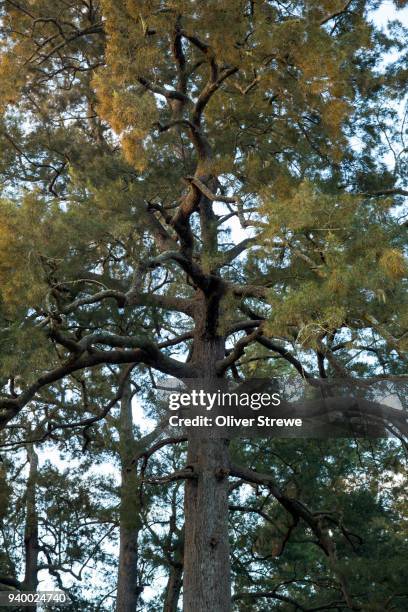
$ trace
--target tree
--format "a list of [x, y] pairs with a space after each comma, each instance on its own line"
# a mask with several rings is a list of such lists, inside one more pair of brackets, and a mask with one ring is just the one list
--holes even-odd
[[[384, 54], [391, 48], [402, 49], [403, 32], [396, 26], [388, 37], [375, 29], [367, 14], [375, 2], [238, 2], [130, 2], [109, 0], [61, 3], [2, 2], [4, 28], [0, 69], [2, 81], [2, 184], [0, 252], [2, 343], [0, 422], [5, 427], [27, 404], [78, 372], [101, 382], [108, 366], [118, 369], [132, 363], [175, 378], [239, 377], [246, 350], [253, 359], [284, 359], [298, 375], [315, 385], [328, 378], [400, 381], [404, 376], [407, 322], [403, 220], [399, 207], [404, 191], [404, 127], [389, 133], [389, 118], [407, 80], [403, 55], [383, 68]], [[228, 515], [230, 476], [268, 487], [275, 499], [297, 519], [305, 522], [328, 552], [333, 545], [310, 511], [284, 493], [272, 479], [231, 463], [227, 441], [210, 439], [188, 442], [187, 469], [166, 478], [185, 480], [184, 579], [184, 610], [231, 609]], [[382, 160], [387, 139], [397, 161], [391, 173]], [[242, 238], [239, 242], [230, 233], [240, 223]], [[364, 140], [360, 148], [353, 146], [355, 136]]]
[[308, 525], [289, 512], [284, 513], [265, 487], [255, 487], [243, 497], [238, 486], [230, 498], [234, 592], [233, 599], [241, 610], [264, 610], [266, 605], [272, 609], [287, 610], [339, 610], [343, 609], [384, 610], [391, 606], [403, 611], [407, 599], [405, 562], [406, 554], [402, 524], [403, 515], [404, 459], [398, 446], [383, 440], [283, 440], [254, 440], [237, 450], [240, 462], [244, 460], [258, 471], [273, 474], [281, 489], [310, 507], [318, 505], [320, 511], [315, 516], [323, 528], [332, 532], [333, 550], [324, 550]]
[[117, 611], [135, 610], [140, 592], [140, 586], [137, 575], [138, 563], [139, 532], [141, 525], [139, 506], [140, 488], [136, 471], [131, 467], [135, 452], [135, 442], [133, 430], [132, 407], [132, 393], [130, 381], [127, 379], [125, 389], [121, 399], [120, 422], [121, 486], [120, 531], [120, 543], [117, 597]]
[[[2, 573], [0, 581], [3, 590], [35, 592], [38, 587], [44, 591], [44, 579], [52, 580], [58, 589], [63, 591], [70, 597], [72, 604], [67, 606], [67, 610], [94, 610], [108, 593], [115, 590], [115, 580], [116, 560], [111, 551], [119, 521], [117, 517], [113, 483], [106, 473], [102, 479], [87, 473], [86, 461], [76, 462], [71, 452], [69, 466], [61, 470], [47, 461], [42, 466], [38, 466], [38, 458], [33, 446], [27, 443], [29, 458], [23, 459], [26, 454], [21, 445], [8, 452], [4, 465], [4, 488], [9, 491], [8, 500], [1, 523], [0, 542], [2, 554]], [[97, 590], [89, 596], [89, 581], [96, 578], [103, 586], [103, 595]], [[48, 443], [47, 452], [53, 448]]]

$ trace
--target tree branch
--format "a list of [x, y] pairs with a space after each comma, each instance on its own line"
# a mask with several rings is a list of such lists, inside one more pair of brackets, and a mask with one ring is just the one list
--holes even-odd
[[257, 339], [262, 332], [262, 322], [259, 327], [239, 340], [236, 344], [233, 349], [226, 358], [217, 362], [216, 367], [218, 375], [221, 375], [230, 367], [243, 356], [246, 347]]
[[192, 479], [197, 479], [198, 475], [190, 468], [186, 468], [186, 469], [178, 471], [168, 475], [162, 477], [158, 477], [144, 478], [142, 483], [154, 485], [164, 484], [181, 480]]
[[333, 19], [340, 16], [345, 13], [351, 4], [353, 0], [349, 0], [341, 9], [329, 15], [323, 19], [321, 20], [319, 25], [324, 25]]
[[168, 90], [152, 83], [143, 77], [139, 77], [138, 82], [144, 87], [148, 90], [164, 97], [167, 99], [181, 101], [187, 103], [191, 103], [190, 98], [186, 94], [176, 90]]
[[312, 375], [305, 369], [299, 360], [295, 357], [285, 348], [275, 343], [264, 336], [261, 336], [256, 339], [259, 344], [270, 350], [279, 354], [287, 361], [292, 364], [303, 378], [308, 379], [313, 379]]
[[249, 598], [252, 599], [264, 598], [275, 599], [282, 602], [288, 603], [294, 606], [295, 610], [299, 610], [302, 612], [308, 612], [308, 609], [304, 607], [297, 602], [292, 598], [288, 596], [281, 595], [273, 591], [260, 591], [258, 592], [244, 592], [233, 595], [232, 600], [236, 601]]

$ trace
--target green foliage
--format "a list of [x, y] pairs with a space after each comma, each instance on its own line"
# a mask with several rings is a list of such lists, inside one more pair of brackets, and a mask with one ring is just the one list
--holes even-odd
[[393, 321], [395, 330], [402, 324], [397, 336], [403, 335], [404, 319], [407, 309], [406, 295], [407, 263], [399, 231], [399, 226], [388, 209], [351, 195], [334, 195], [322, 193], [306, 182], [301, 184], [286, 198], [264, 199], [263, 210], [268, 221], [261, 235], [264, 245], [261, 251], [267, 260], [271, 261], [271, 274], [282, 256], [281, 270], [288, 278], [283, 291], [270, 291], [272, 313], [269, 328], [272, 333], [279, 334], [284, 328], [289, 337], [297, 329], [297, 340], [305, 347], [317, 347], [315, 340], [342, 327], [359, 328], [371, 317], [381, 317]]
[[[302, 499], [306, 506], [312, 504], [322, 512], [322, 527], [330, 529], [335, 541], [337, 561], [333, 564], [320, 548], [309, 529], [300, 523], [294, 525], [290, 513], [283, 514], [277, 502], [259, 490], [247, 492], [244, 505], [241, 493], [235, 494], [231, 506], [245, 505], [253, 511], [249, 514], [236, 511], [232, 512], [232, 529], [236, 554], [234, 567], [237, 593], [252, 592], [254, 579], [257, 591], [286, 596], [306, 607], [329, 606], [331, 602], [342, 600], [337, 581], [340, 573], [358, 600], [362, 610], [382, 610], [391, 600], [396, 610], [403, 611], [406, 604], [406, 513], [404, 494], [406, 469], [402, 475], [397, 463], [403, 458], [396, 444], [382, 441], [312, 440], [307, 441], [271, 440], [246, 442], [236, 449], [236, 460], [249, 462], [261, 472], [274, 474], [282, 489], [292, 497]], [[237, 610], [264, 610], [266, 600], [270, 609], [291, 610], [293, 605], [272, 599], [256, 599], [248, 597], [237, 601]]]

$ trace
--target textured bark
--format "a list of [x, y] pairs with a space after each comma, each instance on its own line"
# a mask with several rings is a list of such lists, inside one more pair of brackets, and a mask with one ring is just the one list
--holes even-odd
[[[24, 579], [22, 583], [22, 590], [27, 591], [36, 592], [38, 585], [38, 558], [39, 552], [38, 529], [38, 517], [36, 503], [36, 490], [38, 467], [38, 458], [33, 445], [27, 445], [27, 452], [29, 463], [29, 472], [26, 493], [26, 515], [24, 539], [25, 555], [25, 568]], [[35, 612], [37, 606], [30, 606], [26, 608], [29, 612]]]
[[[189, 439], [187, 464], [193, 466], [198, 477], [187, 481], [185, 487], [185, 499], [184, 503], [185, 519], [184, 573], [183, 584], [184, 612], [228, 612], [231, 608], [230, 557], [228, 523], [228, 446], [226, 440], [212, 438], [210, 433], [207, 438], [198, 439], [195, 435]], [[216, 362], [225, 355], [225, 340], [212, 332], [217, 329], [219, 300], [215, 298], [207, 302], [207, 307], [197, 323], [197, 334], [192, 358], [206, 378], [213, 379], [216, 375]]]
[[228, 461], [227, 443], [221, 439], [202, 439], [189, 443], [188, 462], [193, 463], [198, 474], [198, 479], [186, 481], [185, 498], [185, 545], [184, 556], [185, 560], [184, 571], [184, 612], [228, 612], [231, 608], [230, 563], [228, 524], [228, 480], [226, 476]]
[[120, 523], [120, 545], [117, 589], [116, 612], [135, 612], [141, 590], [138, 584], [138, 538], [140, 527], [139, 504], [138, 492], [139, 492], [137, 473], [132, 465], [135, 444], [133, 429], [130, 380], [125, 383], [124, 391], [121, 400], [120, 427], [121, 488]]

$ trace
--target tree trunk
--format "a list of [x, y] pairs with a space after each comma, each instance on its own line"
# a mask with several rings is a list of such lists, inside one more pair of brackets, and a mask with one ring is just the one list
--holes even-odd
[[[29, 464], [30, 465], [26, 491], [26, 515], [24, 539], [25, 555], [25, 570], [24, 579], [22, 583], [22, 591], [36, 592], [38, 585], [38, 557], [39, 553], [38, 530], [38, 519], [36, 503], [36, 490], [38, 467], [38, 457], [33, 446], [31, 444], [27, 446], [27, 453]], [[35, 605], [25, 608], [30, 612], [35, 612], [37, 608]]]
[[195, 440], [193, 444], [189, 443], [188, 464], [193, 463], [199, 479], [186, 481], [185, 500], [185, 515], [184, 590], [184, 612], [228, 612], [231, 608], [230, 561], [228, 523], [228, 477], [218, 475], [227, 469], [228, 462], [227, 443], [221, 439], [208, 439], [204, 440]]
[[131, 404], [132, 397], [129, 379], [125, 386], [121, 401], [120, 426], [121, 489], [120, 516], [120, 542], [116, 608], [116, 612], [135, 612], [140, 594], [140, 587], [138, 583], [138, 573], [137, 569], [138, 561], [138, 538], [140, 527], [139, 504], [139, 485], [135, 467], [131, 465], [135, 446], [133, 431], [132, 409]]
[[170, 572], [166, 588], [164, 608], [163, 606], [163, 612], [177, 612], [178, 608], [178, 604], [182, 583], [183, 571], [183, 567], [182, 563], [173, 563], [170, 568]]
[[[213, 438], [210, 431], [207, 438], [198, 439], [196, 435], [191, 438], [188, 445], [187, 465], [193, 465], [198, 478], [186, 480], [184, 505], [185, 519], [184, 573], [183, 584], [184, 612], [230, 612], [231, 606], [230, 560], [228, 521], [228, 445], [226, 440]], [[209, 303], [210, 310], [205, 319], [205, 328], [201, 334], [199, 325], [193, 353], [193, 359], [205, 377], [212, 380], [216, 377], [215, 362], [225, 356], [225, 340], [208, 330], [210, 320], [216, 324], [217, 314]]]

